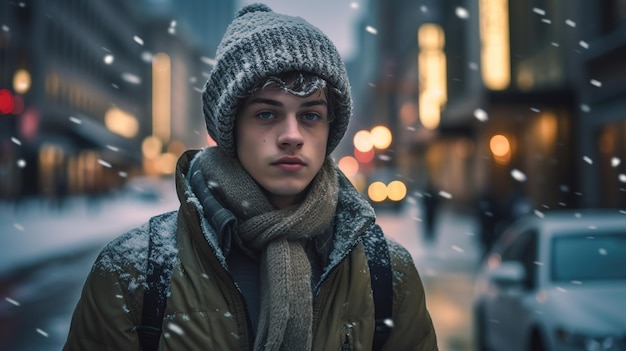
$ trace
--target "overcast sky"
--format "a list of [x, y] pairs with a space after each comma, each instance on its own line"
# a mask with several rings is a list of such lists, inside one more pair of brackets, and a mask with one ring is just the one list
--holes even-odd
[[322, 30], [334, 42], [343, 58], [348, 60], [354, 53], [354, 34], [356, 20], [360, 17], [363, 10], [363, 1], [359, 0], [239, 0], [239, 4], [236, 8], [237, 11], [245, 4], [260, 2], [269, 6], [273, 11], [290, 15], [302, 17]]

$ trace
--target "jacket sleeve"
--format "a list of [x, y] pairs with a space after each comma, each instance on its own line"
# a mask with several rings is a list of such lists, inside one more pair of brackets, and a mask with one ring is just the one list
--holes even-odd
[[383, 349], [387, 351], [407, 350], [428, 351], [434, 351], [438, 350], [435, 330], [429, 313], [427, 309], [424, 287], [413, 260], [409, 252], [399, 244], [388, 239], [393, 272], [393, 285], [394, 291], [393, 302], [393, 320], [394, 324], [390, 336]]
[[130, 294], [128, 289], [122, 289], [121, 286], [127, 286], [127, 282], [137, 282], [136, 278], [131, 278], [132, 273], [125, 272], [120, 280], [119, 269], [109, 269], [116, 266], [113, 255], [105, 249], [98, 258], [84, 285], [81, 296], [74, 311], [67, 340], [63, 350], [67, 351], [90, 350], [114, 350], [118, 351], [131, 350], [140, 350], [139, 342], [134, 327], [139, 319], [137, 315], [137, 303]]

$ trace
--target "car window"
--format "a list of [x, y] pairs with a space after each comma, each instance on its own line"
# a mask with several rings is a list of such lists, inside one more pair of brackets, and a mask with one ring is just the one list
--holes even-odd
[[557, 281], [613, 280], [620, 279], [626, 279], [626, 239], [626, 233], [619, 233], [591, 236], [586, 232], [581, 234], [554, 238], [552, 246], [552, 262], [551, 279]]
[[504, 250], [502, 257], [502, 261], [518, 261], [522, 263], [525, 269], [527, 277], [526, 285], [528, 289], [533, 289], [535, 286], [536, 273], [537, 267], [536, 263], [537, 259], [537, 240], [538, 236], [537, 231], [532, 228], [521, 233], [517, 237], [511, 244], [511, 245]]

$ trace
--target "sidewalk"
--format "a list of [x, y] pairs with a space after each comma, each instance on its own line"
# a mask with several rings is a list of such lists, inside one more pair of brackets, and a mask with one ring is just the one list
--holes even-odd
[[479, 227], [477, 219], [473, 216], [450, 207], [443, 206], [438, 210], [435, 228], [435, 234], [432, 241], [426, 239], [422, 222], [423, 214], [419, 203], [415, 201], [408, 201], [401, 211], [396, 213], [378, 212], [378, 222], [386, 234], [402, 244], [408, 249], [419, 268], [425, 270], [425, 275], [436, 275], [440, 269], [449, 272], [453, 270], [460, 270], [466, 272], [473, 269], [475, 264], [481, 259], [480, 247], [478, 243]]
[[471, 309], [473, 294], [473, 280], [476, 268], [481, 258], [480, 247], [478, 243], [479, 227], [476, 218], [469, 214], [444, 206], [440, 207], [437, 217], [434, 236], [432, 241], [425, 239], [422, 220], [423, 215], [419, 202], [409, 201], [400, 212], [379, 215], [379, 223], [387, 235], [404, 245], [411, 254], [422, 278], [426, 292], [428, 308], [437, 333], [439, 347], [440, 351], [469, 351], [473, 350], [472, 318]]
[[118, 193], [96, 200], [83, 196], [79, 196], [66, 199], [62, 208], [56, 208], [40, 199], [27, 199], [17, 207], [12, 203], [0, 202], [0, 276], [23, 266], [34, 264], [53, 257], [84, 249], [92, 248], [105, 243], [126, 231], [145, 222], [153, 215], [176, 209], [178, 205], [174, 188], [174, 182], [170, 179], [155, 181], [158, 197], [151, 200], [136, 192], [128, 192]]

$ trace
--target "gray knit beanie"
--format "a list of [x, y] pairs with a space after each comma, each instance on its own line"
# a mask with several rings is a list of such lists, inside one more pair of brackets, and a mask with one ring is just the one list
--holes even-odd
[[209, 134], [221, 149], [231, 156], [235, 156], [234, 125], [238, 104], [242, 98], [249, 96], [251, 88], [261, 80], [269, 76], [291, 71], [304, 71], [318, 75], [334, 87], [335, 102], [327, 146], [327, 154], [331, 153], [340, 142], [346, 131], [351, 114], [352, 104], [349, 82], [344, 64], [335, 46], [324, 33], [300, 17], [293, 17], [273, 12], [269, 7], [263, 4], [252, 4], [241, 9], [227, 29], [225, 34], [217, 49], [215, 67], [211, 72], [202, 92], [203, 111]]

